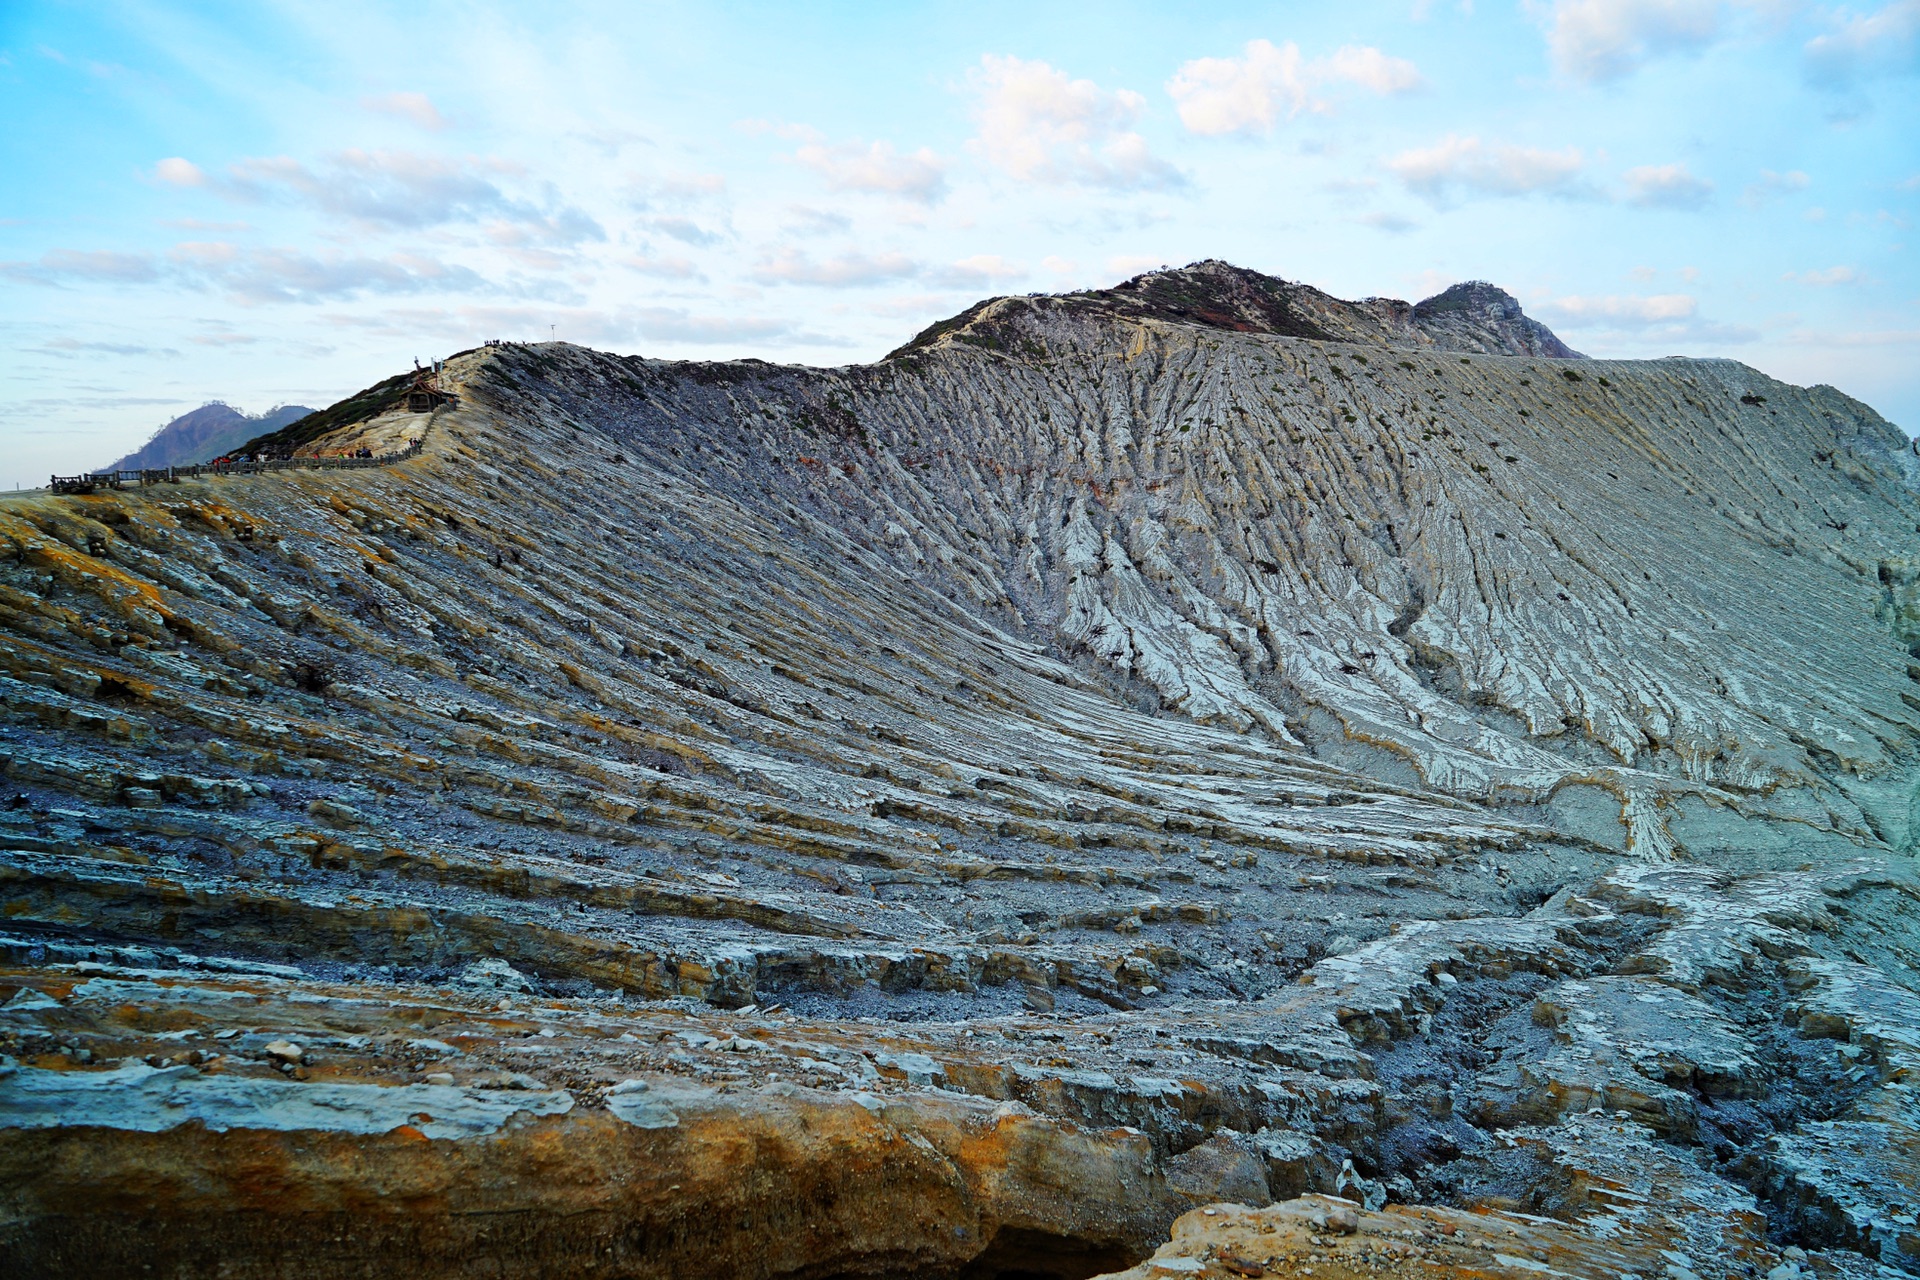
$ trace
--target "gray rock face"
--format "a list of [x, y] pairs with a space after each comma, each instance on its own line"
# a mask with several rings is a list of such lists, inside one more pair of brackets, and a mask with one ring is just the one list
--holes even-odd
[[[397, 466], [0, 503], [0, 1055], [0, 1245], [40, 1267], [115, 1273], [341, 1274], [392, 1263], [449, 1275], [507, 1231], [526, 1274], [1084, 1273], [1141, 1258], [1206, 1197], [1352, 1196], [1368, 1221], [1407, 1200], [1557, 1219], [1565, 1236], [1682, 1255], [1700, 1277], [1774, 1268], [1791, 1242], [1832, 1265], [1912, 1267], [1904, 1170], [1920, 1167], [1906, 1098], [1920, 1035], [1912, 571], [1918, 459], [1893, 427], [1831, 388], [1795, 389], [1728, 361], [1584, 361], [1484, 285], [1420, 303], [1350, 302], [1211, 262], [1094, 295], [990, 300], [875, 365], [837, 370], [650, 362], [546, 343], [456, 356], [421, 455]], [[197, 1221], [191, 1236], [118, 1227], [91, 1204]]]

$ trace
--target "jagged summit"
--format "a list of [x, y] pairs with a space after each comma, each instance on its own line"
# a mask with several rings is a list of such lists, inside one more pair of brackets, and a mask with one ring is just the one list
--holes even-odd
[[1150, 320], [1322, 341], [1360, 342], [1407, 348], [1566, 359], [1584, 359], [1541, 323], [1526, 316], [1516, 298], [1483, 280], [1460, 283], [1417, 304], [1382, 297], [1346, 302], [1315, 288], [1210, 258], [1181, 267], [1143, 273], [1108, 289], [1050, 296], [1034, 295], [983, 300], [956, 316], [927, 328], [888, 359], [923, 349], [945, 339], [990, 346], [1019, 345], [1014, 335], [1022, 320], [1051, 315], [1094, 316]]
[[1526, 316], [1517, 299], [1495, 285], [1482, 281], [1469, 281], [1454, 285], [1412, 307], [1412, 325], [1435, 338], [1433, 345], [1446, 349], [1472, 349], [1471, 343], [1481, 335], [1496, 335], [1516, 348], [1512, 353], [1578, 360], [1585, 357], [1565, 345], [1547, 326]]

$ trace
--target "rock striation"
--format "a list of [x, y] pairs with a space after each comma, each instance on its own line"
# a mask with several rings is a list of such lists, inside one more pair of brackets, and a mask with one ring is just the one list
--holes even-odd
[[484, 348], [446, 362], [453, 406], [410, 415], [379, 387], [324, 414], [325, 448], [425, 442], [399, 464], [0, 503], [0, 1243], [22, 1274], [340, 1276], [405, 1263], [425, 1275], [1009, 1275], [1355, 1273], [1858, 1276], [1920, 1272], [1915, 1088], [1920, 1052], [1920, 772], [1920, 458], [1889, 423], [1831, 388], [1792, 388], [1732, 362], [1584, 360], [1489, 285], [1461, 285], [1423, 303], [1350, 302], [1219, 263], [1200, 263], [1096, 294], [988, 300], [873, 365], [834, 369], [647, 361], [554, 344]]

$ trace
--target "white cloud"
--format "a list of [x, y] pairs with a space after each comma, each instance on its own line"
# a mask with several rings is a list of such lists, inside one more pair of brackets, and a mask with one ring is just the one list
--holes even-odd
[[1853, 267], [1837, 265], [1826, 269], [1812, 270], [1797, 273], [1789, 272], [1782, 276], [1783, 280], [1812, 286], [1823, 287], [1865, 283], [1865, 276]]
[[1344, 80], [1383, 96], [1412, 92], [1424, 87], [1425, 82], [1414, 63], [1408, 60], [1390, 56], [1371, 46], [1345, 46], [1335, 52], [1326, 63], [1329, 80]]
[[1809, 330], [1796, 331], [1791, 337], [1792, 341], [1799, 344], [1816, 343], [1820, 345], [1842, 347], [1920, 346], [1920, 329], [1902, 330], [1859, 331], [1838, 333]]
[[1809, 41], [1803, 50], [1808, 78], [1817, 84], [1835, 87], [1876, 74], [1899, 74], [1920, 70], [1920, 0], [1895, 0], [1872, 14], [1856, 15], [1844, 10], [1831, 16], [1832, 30]]
[[1201, 58], [1184, 63], [1166, 85], [1183, 123], [1190, 132], [1206, 135], [1270, 131], [1281, 115], [1290, 118], [1319, 106], [1313, 99], [1298, 45], [1290, 41], [1278, 48], [1262, 38], [1248, 43], [1241, 58]]
[[1645, 207], [1698, 208], [1706, 202], [1713, 190], [1713, 184], [1691, 174], [1686, 165], [1675, 163], [1658, 166], [1642, 166], [1627, 170], [1623, 176], [1627, 186], [1629, 203]]
[[1571, 328], [1584, 327], [1639, 328], [1691, 319], [1697, 313], [1697, 300], [1691, 295], [1668, 294], [1647, 296], [1569, 296], [1553, 299], [1541, 308], [1556, 318], [1558, 324]]
[[448, 123], [425, 93], [416, 92], [396, 92], [361, 98], [361, 105], [368, 110], [405, 119], [424, 129], [438, 131], [446, 128]]
[[953, 287], [990, 287], [1001, 281], [1019, 280], [1027, 277], [1028, 271], [1024, 264], [1009, 261], [1002, 256], [981, 254], [959, 260], [935, 273], [936, 283]]
[[1580, 150], [1571, 147], [1555, 150], [1506, 144], [1484, 144], [1475, 136], [1450, 135], [1432, 147], [1409, 150], [1389, 159], [1385, 165], [1410, 189], [1437, 201], [1456, 188], [1484, 194], [1516, 196], [1540, 192], [1570, 194], [1580, 189], [1577, 180], [1586, 160]]
[[1742, 199], [1749, 207], [1759, 207], [1775, 196], [1806, 189], [1810, 184], [1809, 176], [1804, 172], [1796, 170], [1781, 173], [1770, 170], [1762, 170], [1759, 179], [1745, 188]]
[[1161, 258], [1139, 255], [1118, 255], [1109, 258], [1105, 264], [1107, 272], [1111, 275], [1123, 278], [1131, 278], [1142, 273], [1158, 269], [1166, 265]]
[[206, 185], [208, 177], [200, 167], [182, 157], [171, 157], [159, 161], [155, 166], [153, 175], [156, 180], [171, 185], [186, 187], [201, 187]]
[[1565, 296], [1529, 307], [1557, 329], [1592, 331], [1629, 347], [1644, 347], [1652, 343], [1724, 346], [1751, 342], [1760, 338], [1758, 331], [1749, 327], [1716, 323], [1699, 318], [1697, 299], [1687, 294], [1642, 295]]
[[684, 207], [715, 199], [726, 192], [727, 184], [724, 176], [716, 173], [677, 173], [665, 175], [631, 175], [623, 190], [632, 207], [642, 211], [653, 209], [657, 205]]
[[89, 354], [97, 354], [127, 356], [180, 356], [178, 349], [156, 347], [140, 344], [97, 341], [83, 341], [65, 337], [52, 339], [35, 349], [64, 358], [74, 358]]
[[396, 254], [381, 258], [348, 254], [314, 255], [288, 248], [242, 251], [229, 244], [200, 242], [178, 245], [169, 255], [185, 280], [221, 290], [241, 304], [306, 303], [372, 294], [399, 295], [427, 292], [483, 292], [494, 287], [469, 268], [414, 254]]
[[1650, 58], [1669, 53], [1698, 51], [1717, 39], [1723, 30], [1726, 5], [1722, 0], [1555, 0], [1545, 12], [1547, 49], [1557, 70], [1578, 80], [1596, 82], [1619, 78]]
[[644, 220], [642, 225], [655, 232], [694, 246], [709, 246], [719, 243], [725, 238], [722, 234], [711, 231], [691, 219], [677, 216], [664, 216]]
[[788, 233], [809, 236], [820, 236], [845, 233], [851, 229], [852, 221], [845, 213], [796, 204], [786, 207], [790, 217], [783, 227]]
[[1358, 223], [1391, 233], [1403, 233], [1417, 228], [1417, 223], [1401, 215], [1385, 211], [1376, 211], [1361, 215], [1355, 219]]
[[248, 158], [228, 167], [230, 180], [221, 185], [228, 194], [251, 200], [301, 200], [325, 210], [370, 222], [413, 227], [431, 225], [495, 206], [504, 198], [495, 185], [443, 162], [396, 152], [352, 152], [332, 172], [316, 173], [290, 156]]
[[903, 317], [920, 318], [937, 315], [944, 316], [967, 304], [948, 293], [919, 293], [875, 301], [865, 308], [868, 313], [891, 318]]
[[159, 271], [152, 257], [146, 254], [102, 251], [51, 250], [34, 262], [18, 261], [0, 262], [0, 276], [24, 282], [59, 286], [74, 283], [141, 283], [158, 279]]
[[683, 198], [700, 198], [717, 196], [725, 192], [727, 185], [724, 175], [717, 173], [681, 173], [668, 175], [658, 181], [658, 188], [663, 194]]
[[470, 306], [454, 308], [389, 308], [373, 314], [344, 314], [327, 317], [335, 323], [409, 339], [424, 334], [439, 334], [452, 341], [471, 341], [481, 337], [525, 335], [545, 341], [549, 324], [556, 325], [561, 340], [628, 348], [640, 341], [685, 345], [786, 344], [803, 343], [819, 346], [843, 346], [845, 342], [832, 336], [798, 330], [788, 320], [731, 312], [718, 314], [675, 307], [626, 307], [601, 310], [582, 307]]
[[892, 195], [922, 203], [932, 203], [944, 195], [947, 161], [925, 146], [909, 154], [898, 153], [890, 142], [829, 144], [811, 140], [797, 149], [795, 159], [824, 176], [831, 189]]
[[562, 245], [606, 238], [603, 229], [588, 214], [570, 206], [549, 208], [506, 195], [481, 169], [505, 170], [505, 166], [403, 151], [349, 149], [335, 154], [318, 170], [286, 156], [245, 159], [229, 167], [229, 178], [218, 185], [224, 194], [241, 199], [303, 203], [322, 211], [375, 227], [412, 229], [452, 223], [519, 224], [525, 240]]
[[497, 288], [468, 268], [417, 255], [395, 254], [383, 258], [346, 254], [312, 255], [288, 248], [249, 250], [224, 241], [188, 241], [175, 244], [162, 262], [147, 254], [54, 250], [35, 262], [0, 262], [0, 277], [48, 285], [97, 283], [115, 285], [166, 282], [192, 289], [219, 289], [241, 304], [304, 302], [369, 294], [401, 294], [431, 291], [476, 292]]
[[1166, 188], [1184, 185], [1185, 178], [1173, 166], [1154, 156], [1143, 136], [1131, 128], [1144, 108], [1145, 98], [1131, 90], [1106, 91], [1088, 79], [1075, 80], [1044, 62], [986, 54], [968, 78], [976, 97], [977, 136], [968, 144], [1009, 175], [1023, 181], [1052, 185], [1075, 184], [1118, 190]]
[[485, 224], [484, 231], [489, 240], [502, 247], [527, 248], [537, 245], [570, 246], [584, 242], [604, 240], [606, 235], [597, 222], [577, 208], [567, 207], [552, 215], [531, 214], [515, 220], [500, 219]]
[[821, 342], [820, 336], [796, 334], [789, 322], [771, 318], [735, 315], [706, 315], [675, 308], [642, 308], [611, 317], [604, 328], [612, 333], [629, 328], [634, 334], [657, 341], [676, 342], [698, 345], [731, 344], [746, 341], [763, 341], [775, 339], [797, 339]]
[[898, 253], [865, 254], [857, 252], [817, 261], [798, 249], [784, 248], [755, 264], [750, 274], [755, 280], [770, 284], [803, 284], [834, 288], [859, 287], [916, 276], [922, 271], [918, 263]]
[[1421, 88], [1423, 81], [1415, 65], [1368, 46], [1344, 46], [1329, 58], [1305, 60], [1292, 40], [1277, 47], [1264, 38], [1248, 42], [1239, 58], [1199, 58], [1184, 63], [1166, 84], [1183, 124], [1192, 133], [1207, 135], [1269, 133], [1280, 119], [1329, 109], [1314, 93], [1322, 85], [1343, 80], [1385, 96]]
[[675, 257], [663, 258], [635, 255], [622, 260], [622, 264], [639, 274], [665, 279], [704, 279], [695, 265], [688, 259]]

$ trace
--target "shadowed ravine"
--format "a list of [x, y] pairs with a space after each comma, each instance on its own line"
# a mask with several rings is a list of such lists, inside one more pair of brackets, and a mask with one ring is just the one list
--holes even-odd
[[1920, 834], [1920, 459], [1894, 427], [1831, 387], [1793, 388], [1731, 361], [1582, 359], [1491, 286], [1461, 286], [1425, 303], [1354, 302], [1207, 262], [1096, 294], [986, 301], [873, 365], [833, 369], [646, 361], [557, 344], [479, 349], [447, 362], [452, 407], [415, 415], [372, 394], [276, 438], [323, 450], [425, 441], [419, 457], [366, 472], [289, 471], [83, 496], [0, 499], [0, 1246], [19, 1275], [166, 1276], [1083, 1276], [1141, 1264], [1140, 1274], [1727, 1276], [1920, 1274], [1920, 885], [1911, 858]]

